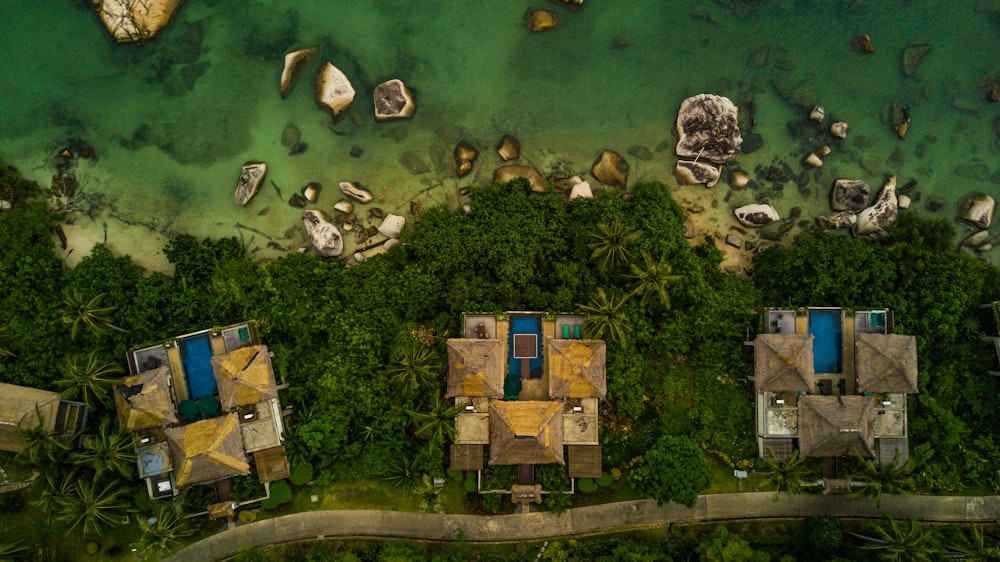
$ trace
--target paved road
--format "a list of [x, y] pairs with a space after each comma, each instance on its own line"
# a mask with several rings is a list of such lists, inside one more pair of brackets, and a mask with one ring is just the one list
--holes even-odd
[[898, 519], [947, 522], [995, 522], [1000, 520], [1000, 497], [884, 496], [880, 510], [864, 498], [802, 494], [790, 498], [784, 494], [776, 503], [772, 492], [704, 495], [690, 509], [673, 503], [661, 506], [650, 500], [622, 502], [571, 509], [561, 515], [544, 512], [498, 516], [450, 515], [368, 510], [340, 511], [317, 511], [287, 515], [240, 526], [185, 547], [168, 560], [178, 562], [223, 560], [236, 554], [242, 549], [288, 542], [337, 537], [368, 538], [408, 538], [422, 540], [450, 541], [460, 529], [469, 542], [510, 542], [533, 541], [699, 522], [830, 515], [846, 517], [880, 517], [883, 511]]

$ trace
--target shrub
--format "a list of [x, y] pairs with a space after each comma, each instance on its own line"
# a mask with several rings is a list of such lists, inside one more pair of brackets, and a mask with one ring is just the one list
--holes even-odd
[[578, 487], [581, 492], [589, 494], [597, 490], [598, 486], [592, 478], [579, 478], [578, 481]]
[[557, 514], [561, 514], [567, 510], [572, 505], [573, 499], [570, 494], [554, 492], [556, 493], [549, 493], [544, 501], [544, 505], [552, 512]]
[[282, 480], [272, 484], [270, 488], [270, 497], [261, 502], [261, 506], [266, 509], [273, 510], [283, 504], [291, 501], [292, 497], [291, 489], [287, 481]]
[[290, 472], [290, 482], [296, 486], [303, 486], [313, 480], [313, 467], [309, 462], [303, 461], [293, 466]]
[[462, 481], [465, 477], [465, 473], [459, 470], [449, 469], [447, 472], [448, 477], [455, 481]]
[[486, 494], [484, 497], [484, 509], [490, 513], [495, 514], [500, 510], [503, 502], [503, 497], [499, 494]]
[[613, 479], [612, 475], [611, 475], [606, 472], [602, 472], [601, 476], [595, 481], [598, 486], [605, 487], [610, 485], [613, 483]]
[[4, 513], [7, 514], [20, 512], [24, 505], [24, 495], [20, 492], [12, 492], [10, 493], [0, 494], [0, 513]]
[[470, 471], [467, 476], [464, 482], [464, 487], [467, 492], [472, 493], [477, 492], [477, 482], [476, 477], [474, 472]]
[[238, 513], [238, 518], [241, 522], [246, 523], [251, 523], [255, 521], [257, 517], [256, 513], [252, 511], [245, 510]]

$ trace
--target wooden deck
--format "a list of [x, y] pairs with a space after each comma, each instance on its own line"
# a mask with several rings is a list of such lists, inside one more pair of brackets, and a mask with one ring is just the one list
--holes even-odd
[[843, 319], [842, 328], [842, 378], [844, 378], [846, 386], [845, 393], [849, 395], [856, 394], [855, 353], [855, 319], [853, 315], [845, 315]]
[[182, 401], [191, 398], [187, 386], [179, 350], [175, 344], [170, 347], [166, 348], [176, 400], [178, 404]]

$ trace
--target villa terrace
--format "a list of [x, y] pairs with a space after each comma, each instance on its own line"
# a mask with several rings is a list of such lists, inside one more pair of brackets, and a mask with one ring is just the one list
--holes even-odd
[[893, 320], [891, 311], [877, 310], [848, 312], [838, 308], [810, 308], [795, 310], [766, 310], [764, 317], [764, 331], [754, 340], [757, 438], [760, 456], [786, 460], [797, 447], [802, 456], [830, 458], [857, 454], [876, 459], [879, 463], [906, 462], [908, 455], [906, 395], [917, 393], [917, 362], [915, 337], [892, 334]]
[[223, 481], [234, 476], [249, 474], [251, 460], [255, 463], [259, 479], [264, 483], [288, 477], [289, 469], [284, 453], [282, 415], [270, 353], [265, 345], [260, 345], [253, 324], [246, 323], [182, 336], [161, 344], [128, 352], [129, 375], [115, 390], [114, 398], [121, 427], [132, 434], [137, 451], [140, 477], [146, 480], [149, 495], [155, 498], [175, 496], [179, 487]]

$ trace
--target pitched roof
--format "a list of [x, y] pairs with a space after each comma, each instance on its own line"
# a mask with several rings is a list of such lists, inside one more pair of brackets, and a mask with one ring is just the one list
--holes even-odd
[[597, 340], [548, 339], [548, 352], [549, 398], [582, 398], [593, 397], [604, 398], [607, 392], [606, 381], [606, 348], [604, 340]]
[[249, 468], [238, 428], [238, 417], [235, 412], [220, 417], [203, 420], [180, 427], [166, 429], [165, 433], [171, 452], [173, 465], [176, 471], [176, 482], [178, 486], [212, 482], [231, 476], [249, 474]]
[[290, 468], [286, 455], [286, 451], [284, 445], [280, 445], [272, 448], [257, 451], [253, 455], [260, 483], [270, 482], [290, 477]]
[[813, 390], [814, 369], [813, 352], [813, 335], [777, 334], [760, 334], [754, 342], [755, 354], [755, 387], [757, 391], [800, 391], [809, 392]]
[[170, 371], [167, 365], [123, 379], [122, 384], [116, 386], [113, 394], [120, 425], [126, 432], [178, 423], [169, 384]]
[[872, 427], [874, 419], [873, 397], [851, 395], [836, 396], [807, 395], [798, 398], [798, 427], [799, 449], [802, 456], [815, 457], [843, 456], [857, 454], [870, 458], [874, 456], [874, 440], [872, 434]]
[[32, 429], [40, 426], [39, 414], [43, 425], [50, 432], [55, 431], [60, 398], [59, 393], [4, 383], [0, 383], [0, 451], [19, 452], [27, 446], [19, 435], [20, 431]]
[[503, 381], [505, 369], [505, 354], [503, 342], [496, 339], [466, 339], [454, 338], [447, 340], [448, 352], [448, 374], [447, 397], [465, 396], [503, 398]]
[[563, 455], [563, 408], [561, 402], [547, 401], [503, 401], [493, 400], [490, 404], [490, 464], [548, 464], [553, 463], [564, 464]]
[[254, 404], [277, 397], [277, 389], [269, 353], [266, 345], [257, 345], [236, 349], [227, 354], [212, 357], [211, 361], [218, 388], [220, 405], [224, 411], [231, 411], [241, 406]]
[[907, 393], [918, 393], [918, 375], [916, 338], [912, 336], [893, 334], [859, 333], [855, 336], [856, 352], [856, 367], [858, 391], [864, 392]]

